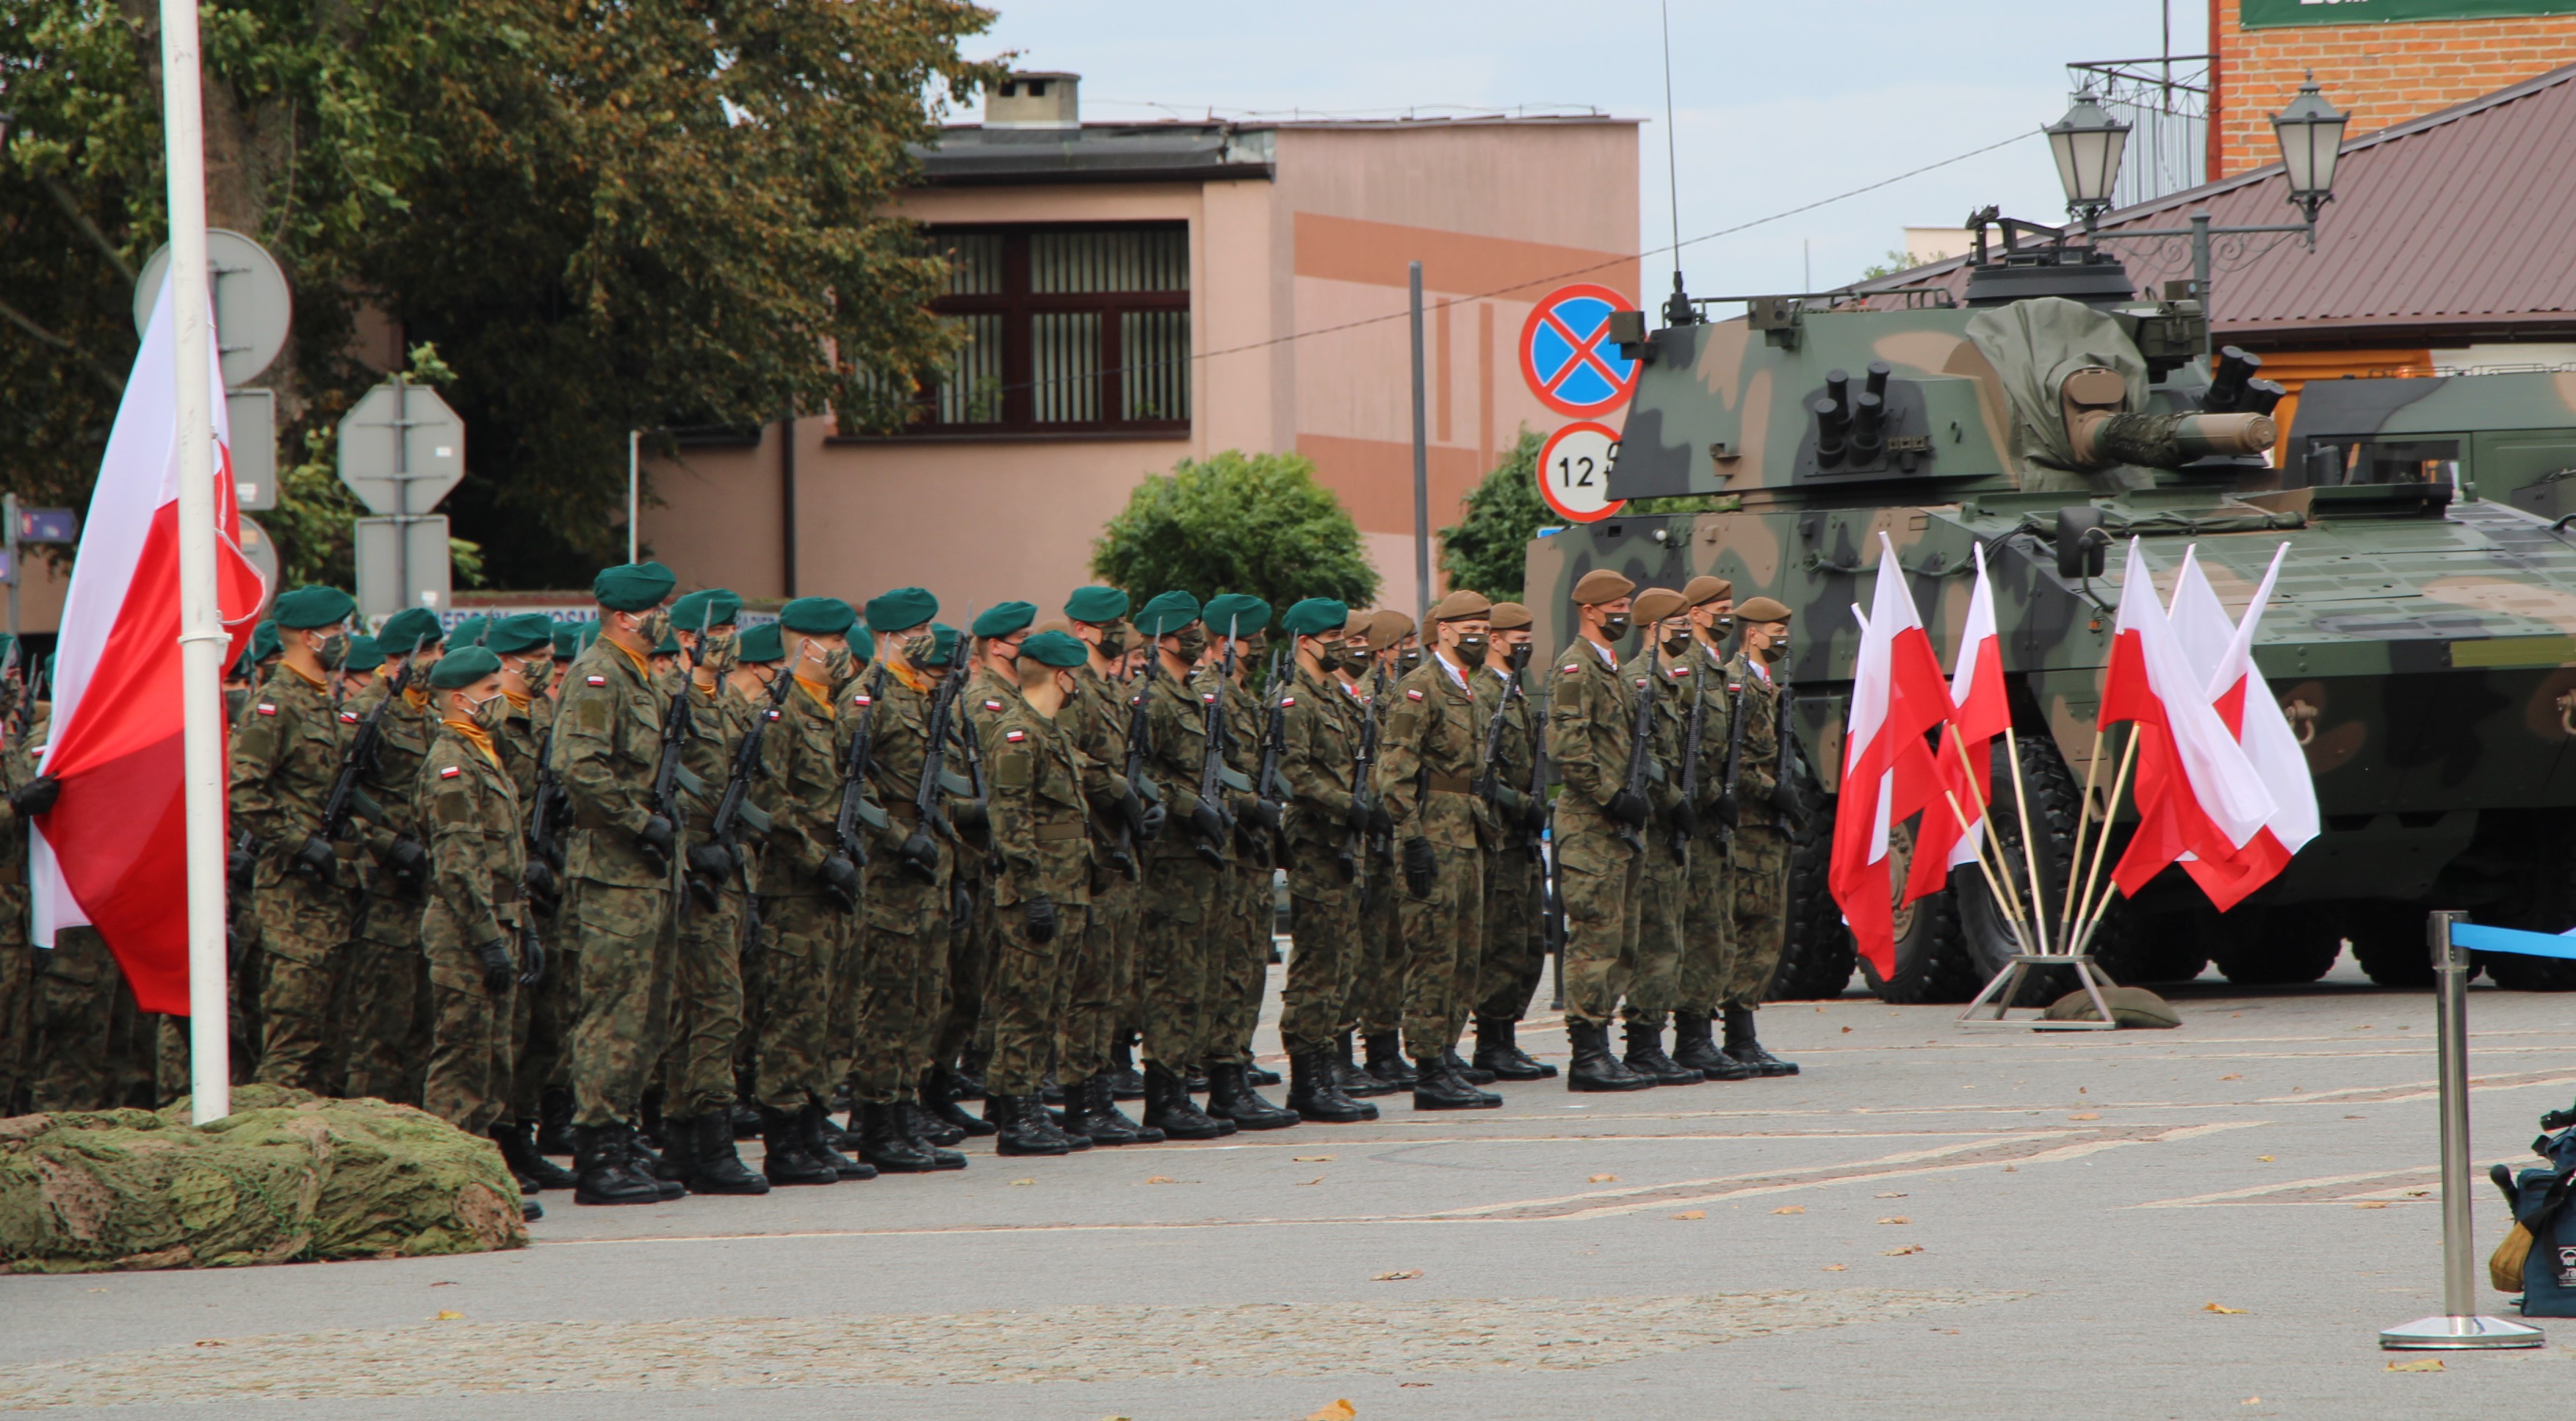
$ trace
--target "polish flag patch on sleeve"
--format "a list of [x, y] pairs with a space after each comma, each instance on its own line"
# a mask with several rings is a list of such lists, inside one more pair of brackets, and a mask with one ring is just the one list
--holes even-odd
[[872, 698], [863, 692], [852, 695], [852, 703], [854, 707], [866, 708], [872, 704]]
[[438, 774], [442, 780], [455, 778], [461, 776], [461, 767], [455, 766], [442, 767]]
[[1283, 697], [1280, 703], [1283, 709], [1293, 707], [1297, 704], [1294, 697]]
[[1580, 669], [1578, 664], [1567, 664], [1561, 668], [1561, 674], [1578, 674]]
[[272, 703], [263, 702], [256, 705], [256, 712], [261, 715], [273, 716], [277, 714], [277, 707]]
[[605, 687], [608, 679], [603, 675], [588, 675], [586, 679], [586, 684], [595, 687]]
[[984, 709], [993, 712], [998, 712], [1003, 709], [1003, 703], [996, 699], [988, 699], [983, 702]]
[[[355, 710], [343, 710], [338, 717], [342, 722], [354, 724], [361, 720], [361, 716]], [[274, 707], [262, 706], [262, 713], [275, 715]]]
[[1425, 699], [1425, 695], [1420, 689], [1408, 688], [1405, 692], [1406, 697], [1410, 700], [1418, 702]]
[[1006, 732], [1005, 738], [1007, 743], [1018, 743], [1026, 739], [1026, 732], [1019, 730], [1011, 730]]

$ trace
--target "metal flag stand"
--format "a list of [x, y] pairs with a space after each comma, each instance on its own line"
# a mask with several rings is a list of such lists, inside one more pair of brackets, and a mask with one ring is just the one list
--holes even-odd
[[[2026, 913], [2011, 874], [2010, 858], [1994, 831], [1993, 805], [1978, 805], [1997, 864], [1986, 864], [1986, 844], [1980, 844], [1979, 858], [1998, 912], [2002, 912], [2019, 950], [1963, 1010], [1957, 1022], [1962, 1026], [2049, 1030], [2113, 1030], [2119, 1028], [2104, 992], [2115, 984], [2104, 976], [2087, 949], [2097, 918], [2076, 930], [2080, 916], [2072, 912], [2077, 869], [2081, 866], [2083, 823], [2077, 829], [2078, 860], [2069, 866], [2067, 889], [2070, 911], [2058, 938], [2067, 950], [2056, 952], [2043, 934], [2034, 943], [2032, 923], [2041, 922], [2045, 907], [2040, 885], [2015, 733], [2007, 726], [2004, 744], [2013, 772], [2031, 900]], [[2095, 1019], [2012, 1018], [2009, 1014], [2025, 981], [2034, 970], [2058, 967], [2071, 968], [2094, 1009]], [[1955, 725], [1949, 729], [1963, 766], [1968, 762], [1964, 744]], [[1965, 814], [1953, 797], [1950, 808], [1966, 828]], [[2098, 876], [2100, 856], [2096, 853], [2094, 867]], [[1991, 1016], [1978, 1016], [1991, 1007]]]
[[2465, 991], [2470, 964], [2468, 950], [2453, 941], [2453, 927], [2465, 914], [2448, 910], [2431, 913], [2427, 929], [2437, 986], [2441, 1189], [2444, 1247], [2444, 1312], [2383, 1331], [2378, 1341], [2384, 1350], [2486, 1350], [2542, 1347], [2543, 1331], [2521, 1323], [2474, 1313], [2476, 1279], [2469, 1160], [2469, 1131]]

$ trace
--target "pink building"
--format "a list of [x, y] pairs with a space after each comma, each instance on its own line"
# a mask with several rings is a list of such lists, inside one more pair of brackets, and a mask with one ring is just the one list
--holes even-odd
[[954, 254], [953, 293], [939, 303], [972, 337], [955, 369], [901, 435], [846, 437], [828, 413], [799, 418], [790, 446], [772, 424], [755, 444], [701, 445], [651, 464], [642, 538], [691, 585], [727, 585], [753, 597], [827, 593], [858, 600], [892, 585], [924, 584], [955, 606], [1025, 596], [1048, 608], [1085, 581], [1091, 540], [1143, 477], [1226, 449], [1302, 452], [1358, 520], [1391, 606], [1414, 605], [1407, 263], [1425, 265], [1431, 523], [1454, 522], [1460, 500], [1525, 426], [1546, 431], [1560, 422], [1531, 395], [1518, 371], [1517, 340], [1532, 303], [1560, 284], [1589, 280], [1638, 297], [1637, 121], [1596, 116], [1256, 122], [1080, 123], [1075, 75], [1022, 74], [988, 99], [984, 124], [954, 126], [923, 159], [927, 181], [901, 204]]

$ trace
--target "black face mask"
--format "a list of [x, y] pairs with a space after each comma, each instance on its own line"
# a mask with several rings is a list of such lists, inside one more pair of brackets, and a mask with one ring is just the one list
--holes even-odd
[[1688, 649], [1693, 640], [1687, 628], [1667, 634], [1661, 644], [1665, 654], [1679, 656]]
[[1101, 655], [1113, 660], [1124, 654], [1126, 644], [1123, 629], [1112, 627], [1103, 629], [1098, 646]]
[[1760, 653], [1767, 662], [1776, 663], [1786, 658], [1790, 650], [1790, 643], [1788, 638], [1784, 636], [1773, 641]]
[[1483, 663], [1491, 641], [1485, 635], [1463, 635], [1457, 640], [1456, 649], [1462, 664], [1472, 667]]
[[1417, 648], [1400, 653], [1397, 658], [1397, 667], [1399, 674], [1410, 674], [1421, 665], [1423, 653]]
[[1616, 642], [1625, 638], [1632, 623], [1628, 613], [1605, 614], [1602, 622], [1601, 635], [1606, 641]]
[[1366, 674], [1371, 664], [1371, 655], [1366, 649], [1350, 650], [1346, 648], [1341, 654], [1339, 664], [1342, 670], [1355, 677]]
[[1508, 652], [1509, 663], [1514, 672], [1520, 672], [1526, 669], [1532, 657], [1533, 647], [1532, 643], [1521, 643], [1510, 648]]

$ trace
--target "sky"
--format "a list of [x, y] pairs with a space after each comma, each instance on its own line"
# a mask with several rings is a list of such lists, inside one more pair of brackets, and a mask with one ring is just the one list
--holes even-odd
[[[1820, 0], [1670, 0], [1672, 95], [1683, 271], [1694, 294], [1820, 289], [1848, 282], [1902, 244], [1905, 225], [1953, 225], [1987, 202], [2033, 221], [2062, 222], [2064, 201], [2039, 130], [2068, 107], [2067, 62], [2156, 56], [2169, 6], [2176, 54], [2202, 50], [2207, 7], [2197, 0]], [[979, 59], [1015, 50], [1018, 67], [1081, 73], [1084, 118], [1102, 120], [1316, 112], [1365, 117], [1570, 106], [1649, 120], [1640, 130], [1641, 246], [1672, 243], [1659, 8], [1654, 0], [1368, 0], [1186, 0], [986, 0], [1001, 10], [994, 30], [964, 46]], [[1690, 241], [1998, 143], [2004, 147], [1734, 235]], [[1648, 303], [1670, 288], [1671, 260], [1659, 253], [1642, 263]]]

